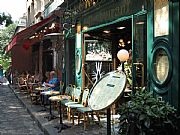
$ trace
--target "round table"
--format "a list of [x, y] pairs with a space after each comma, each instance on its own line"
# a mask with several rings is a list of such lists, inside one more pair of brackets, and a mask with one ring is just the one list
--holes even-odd
[[49, 87], [38, 87], [34, 89], [38, 91], [43, 91], [48, 90], [51, 88]]

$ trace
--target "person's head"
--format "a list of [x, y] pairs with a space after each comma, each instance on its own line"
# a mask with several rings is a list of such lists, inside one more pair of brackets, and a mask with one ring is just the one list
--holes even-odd
[[50, 74], [50, 78], [52, 78], [56, 77], [56, 75], [55, 71], [51, 71]]
[[50, 72], [47, 71], [45, 74], [45, 77], [49, 78], [50, 76]]

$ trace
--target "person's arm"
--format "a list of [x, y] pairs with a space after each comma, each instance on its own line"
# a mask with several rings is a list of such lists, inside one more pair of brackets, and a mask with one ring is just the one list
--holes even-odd
[[55, 84], [45, 83], [45, 86], [53, 88], [54, 86], [55, 88]]

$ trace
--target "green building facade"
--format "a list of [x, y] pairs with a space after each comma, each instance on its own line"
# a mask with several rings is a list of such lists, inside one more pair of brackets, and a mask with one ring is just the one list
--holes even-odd
[[72, 39], [67, 36], [66, 39], [68, 50], [74, 51], [74, 53], [67, 53], [65, 60], [66, 65], [73, 65], [75, 69], [72, 76], [72, 68], [66, 68], [65, 77], [73, 77], [67, 83], [73, 82], [78, 86], [90, 88], [104, 74], [118, 68], [121, 63], [117, 57], [118, 50], [125, 49], [130, 53], [130, 58], [127, 62], [128, 67], [130, 67], [132, 72], [130, 77], [128, 78], [133, 82], [129, 84], [128, 88], [134, 91], [140, 87], [147, 87], [149, 91], [153, 91], [154, 95], [160, 99], [165, 100], [176, 107], [179, 111], [180, 106], [179, 73], [179, 0], [135, 0], [102, 0], [76, 1], [72, 2], [69, 0], [70, 5], [66, 4], [67, 8], [73, 12], [73, 16], [70, 17], [75, 20], [76, 26], [71, 34], [74, 35]]

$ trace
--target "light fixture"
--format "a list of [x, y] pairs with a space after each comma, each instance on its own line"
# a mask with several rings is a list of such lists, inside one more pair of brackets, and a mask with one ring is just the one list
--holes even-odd
[[88, 30], [88, 27], [87, 26], [83, 26], [82, 30], [83, 29], [84, 30]]
[[53, 29], [55, 27], [55, 23], [52, 23], [52, 26], [51, 24], [50, 29]]
[[71, 27], [73, 28], [77, 25], [74, 24], [72, 24]]
[[128, 60], [129, 58], [129, 52], [127, 50], [123, 49], [122, 49], [118, 51], [117, 56], [120, 61], [122, 65], [122, 71], [124, 71], [124, 62]]
[[132, 42], [130, 41], [126, 42], [129, 44]]
[[119, 46], [121, 47], [125, 47], [125, 44], [123, 39], [120, 39], [119, 42]]
[[64, 36], [64, 34], [62, 33], [50, 33], [43, 36], [46, 36], [44, 37], [49, 36]]
[[110, 32], [111, 31], [107, 30], [102, 31], [107, 34], [110, 33]]
[[118, 50], [117, 56], [120, 61], [123, 62], [127, 61], [129, 58], [129, 52], [127, 50], [123, 49], [122, 48], [119, 52]]
[[138, 25], [142, 25], [146, 22], [140, 22], [142, 21], [135, 23]]
[[125, 27], [118, 27], [116, 28], [120, 30], [125, 29]]

